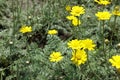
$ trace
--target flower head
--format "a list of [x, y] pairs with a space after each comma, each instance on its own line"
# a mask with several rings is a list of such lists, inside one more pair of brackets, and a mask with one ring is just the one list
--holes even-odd
[[112, 56], [111, 60], [110, 58], [109, 61], [112, 65], [112, 66], [118, 68], [116, 69], [120, 69], [120, 55], [114, 55], [116, 56]]
[[58, 31], [54, 29], [53, 30], [49, 30], [48, 33], [48, 34], [53, 35], [58, 33]]
[[81, 40], [76, 39], [68, 42], [68, 47], [72, 48], [73, 49], [80, 49], [84, 47], [84, 44], [81, 43]]
[[75, 16], [68, 16], [66, 17], [68, 20], [72, 20], [76, 18]]
[[105, 5], [105, 6], [111, 3], [110, 0], [93, 0], [96, 2], [101, 5]]
[[72, 24], [75, 26], [77, 26], [81, 24], [80, 20], [78, 18], [74, 18], [72, 21]]
[[105, 44], [109, 44], [107, 43], [111, 42], [107, 39], [104, 40]]
[[82, 42], [84, 45], [83, 49], [94, 50], [95, 45], [96, 46], [91, 39], [84, 39], [86, 40], [82, 40]]
[[63, 59], [63, 57], [60, 52], [52, 52], [49, 59], [51, 62], [58, 62]]
[[104, 11], [102, 12], [98, 12], [95, 14], [98, 18], [98, 20], [109, 20], [111, 16], [111, 15], [108, 11]]
[[80, 16], [80, 15], [85, 13], [85, 9], [83, 7], [77, 6], [73, 6], [71, 10], [70, 14], [74, 16]]
[[67, 10], [65, 11], [71, 11], [71, 6], [69, 5], [67, 5], [65, 9]]
[[119, 44], [118, 42], [117, 47], [120, 48], [120, 43]]
[[85, 63], [87, 60], [87, 55], [85, 51], [83, 50], [78, 49], [74, 51], [73, 51], [71, 60], [72, 60], [73, 63], [78, 66]]
[[19, 31], [22, 33], [32, 32], [32, 27], [30, 26], [22, 26]]
[[120, 16], [120, 12], [119, 8], [120, 8], [119, 6], [116, 6], [112, 13], [113, 15]]
[[66, 18], [69, 20], [71, 20], [73, 25], [76, 26], [80, 25], [81, 23], [79, 19], [77, 17], [73, 16], [67, 16]]

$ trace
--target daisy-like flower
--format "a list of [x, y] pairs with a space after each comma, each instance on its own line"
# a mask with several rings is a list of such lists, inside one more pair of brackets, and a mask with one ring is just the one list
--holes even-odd
[[77, 26], [81, 24], [81, 22], [78, 18], [74, 18], [72, 21], [72, 24], [75, 26]]
[[73, 6], [71, 10], [70, 14], [74, 16], [80, 16], [80, 15], [85, 13], [85, 9], [83, 7], [77, 6]]
[[19, 32], [24, 33], [32, 32], [32, 27], [30, 26], [22, 26], [19, 31]]
[[69, 20], [71, 20], [73, 25], [76, 26], [80, 25], [81, 23], [81, 22], [77, 17], [73, 16], [67, 16], [66, 18]]
[[111, 16], [111, 15], [108, 11], [104, 11], [102, 12], [98, 12], [95, 14], [98, 18], [98, 20], [109, 20]]
[[69, 20], [72, 20], [76, 18], [77, 17], [70, 15], [72, 16], [69, 16], [65, 17]]
[[93, 0], [96, 2], [101, 5], [105, 5], [105, 6], [111, 3], [110, 0]]
[[94, 50], [95, 46], [96, 46], [91, 39], [84, 39], [86, 40], [82, 40], [82, 42], [84, 45], [83, 49]]
[[53, 29], [54, 30], [50, 30], [49, 29], [48, 34], [53, 35], [57, 34], [59, 32], [57, 30]]
[[75, 39], [76, 40], [69, 41], [67, 45], [68, 45], [69, 48], [76, 49], [80, 49], [84, 47], [84, 44], [81, 43], [81, 40]]
[[71, 11], [71, 6], [69, 5], [68, 5], [65, 7], [66, 11], [69, 11], [67, 12]]
[[112, 65], [112, 66], [118, 68], [116, 69], [120, 69], [120, 55], [114, 55], [116, 56], [112, 56], [111, 60], [110, 58], [109, 61]]
[[113, 15], [120, 16], [120, 8], [119, 10], [120, 7], [118, 6], [116, 6], [112, 13]]
[[60, 52], [52, 52], [50, 55], [49, 61], [50, 60], [52, 62], [58, 62], [63, 59], [63, 57]]
[[87, 60], [87, 55], [85, 51], [84, 50], [76, 49], [78, 50], [74, 50], [72, 54], [72, 58], [71, 59], [74, 64], [78, 66], [85, 63]]

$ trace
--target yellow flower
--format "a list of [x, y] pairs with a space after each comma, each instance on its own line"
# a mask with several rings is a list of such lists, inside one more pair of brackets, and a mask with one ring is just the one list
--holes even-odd
[[71, 59], [74, 64], [78, 66], [85, 63], [87, 60], [87, 55], [85, 51], [83, 50], [77, 49], [79, 50], [76, 50], [72, 52], [72, 58]]
[[77, 6], [73, 6], [71, 10], [70, 14], [74, 16], [80, 16], [80, 15], [85, 13], [85, 9], [83, 7]]
[[101, 5], [105, 5], [105, 6], [111, 3], [110, 0], [93, 0], [96, 2]]
[[119, 8], [120, 8], [119, 6], [116, 6], [112, 13], [113, 15], [120, 16], [120, 12]]
[[69, 41], [67, 45], [68, 45], [69, 48], [76, 49], [80, 49], [84, 47], [84, 44], [81, 43], [81, 40], [75, 39], [76, 40]]
[[82, 40], [82, 42], [84, 45], [83, 49], [94, 50], [95, 45], [96, 46], [91, 39], [84, 39], [86, 40]]
[[65, 11], [71, 11], [71, 6], [69, 5], [67, 5], [65, 9], [67, 10]]
[[69, 20], [71, 20], [73, 25], [76, 26], [80, 25], [81, 23], [79, 19], [77, 17], [73, 16], [67, 16], [66, 18]]
[[76, 18], [75, 16], [68, 16], [66, 17], [68, 20], [72, 20]]
[[104, 11], [102, 12], [98, 12], [95, 14], [98, 18], [98, 20], [109, 20], [111, 16], [111, 15], [108, 11]]
[[53, 30], [49, 30], [48, 33], [48, 34], [53, 35], [58, 33], [58, 31], [54, 29]]
[[112, 56], [111, 60], [110, 58], [109, 61], [112, 65], [112, 66], [118, 68], [116, 69], [120, 69], [120, 55], [114, 55], [116, 56]]
[[68, 20], [72, 20], [76, 18], [75, 16], [68, 16], [66, 17]]
[[32, 27], [30, 26], [22, 26], [19, 31], [22, 33], [32, 32]]
[[75, 17], [72, 21], [72, 24], [75, 26], [77, 26], [81, 24], [80, 20], [76, 18]]
[[63, 57], [60, 52], [52, 52], [49, 59], [51, 62], [58, 62], [63, 59]]

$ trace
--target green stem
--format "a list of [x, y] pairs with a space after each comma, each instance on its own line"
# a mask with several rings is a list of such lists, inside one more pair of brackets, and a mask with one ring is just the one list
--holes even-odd
[[58, 64], [62, 71], [65, 76], [68, 77], [64, 70], [63, 69], [60, 63], [58, 61]]
[[102, 49], [103, 47], [103, 53], [106, 61], [107, 60], [106, 56], [107, 57], [105, 53], [106, 51], [105, 50], [105, 46], [104, 37], [104, 33], [105, 21], [103, 21], [103, 24], [102, 29], [103, 27], [102, 32], [102, 47], [103, 45]]
[[88, 65], [93, 74], [99, 79], [97, 80], [102, 80], [93, 70], [91, 66], [89, 61], [88, 60]]
[[76, 67], [75, 65], [74, 70], [75, 71], [72, 76], [73, 77], [72, 80], [76, 80], [77, 73], [78, 69], [77, 71], [77, 65]]
[[27, 22], [26, 20], [27, 26], [29, 24], [28, 20], [29, 12], [28, 13], [29, 9], [29, 0], [27, 0]]
[[[19, 20], [19, 1], [17, 0], [17, 18], [16, 18], [16, 25], [18, 23]], [[17, 80], [19, 80], [19, 68], [18, 68], [18, 63], [16, 65], [17, 66], [17, 71], [16, 74], [17, 74]], [[13, 36], [15, 35], [15, 33], [14, 34]], [[13, 29], [16, 30], [16, 29]], [[15, 28], [15, 26], [14, 27]], [[16, 26], [17, 26], [17, 25]], [[15, 31], [14, 31], [15, 32]]]
[[72, 32], [73, 36], [73, 38], [75, 38], [79, 39], [77, 38], [76, 27], [73, 27], [72, 31], [73, 30]]
[[[80, 80], [82, 76], [82, 79], [85, 79], [84, 76], [85, 75], [83, 70], [81, 66], [78, 66], [78, 71], [76, 68], [77, 72], [76, 70], [77, 74], [75, 75], [78, 75], [77, 79]], [[80, 74], [81, 74], [81, 75], [80, 76]]]
[[88, 58], [87, 63], [88, 65], [93, 74], [99, 79], [97, 80], [104, 80], [102, 79], [95, 73], [90, 64], [89, 55], [87, 57], [87, 60]]
[[103, 26], [101, 27], [103, 27], [102, 34], [102, 38], [103, 48], [103, 52], [105, 55], [104, 43], [104, 20], [103, 22]]
[[119, 32], [119, 30], [116, 25], [117, 20], [117, 16], [115, 16], [114, 19], [114, 25], [113, 32], [115, 32], [115, 34], [116, 34], [118, 39], [116, 40], [119, 41], [118, 30]]
[[19, 66], [17, 62], [16, 66], [17, 64], [17, 80], [19, 80]]
[[[83, 37], [82, 35], [84, 35], [85, 34], [85, 31], [83, 30], [83, 27], [81, 26], [81, 24], [78, 25], [78, 31], [77, 32], [78, 32], [78, 34], [77, 34], [78, 38], [81, 38], [82, 39]], [[78, 17], [78, 23], [81, 18], [80, 16]], [[80, 35], [79, 35], [79, 32], [80, 32]], [[81, 36], [80, 35], [81, 35]], [[79, 37], [80, 36], [80, 37]]]
[[73, 37], [77, 39], [81, 38], [82, 36], [82, 34], [80, 38], [79, 36], [79, 32], [81, 32], [79, 28], [79, 26], [75, 27], [73, 27], [73, 34], [74, 36]]
[[1, 71], [0, 75], [1, 73], [1, 80], [3, 80], [2, 76], [2, 72], [4, 71]]
[[102, 30], [101, 23], [99, 20], [99, 24], [100, 34], [102, 34]]
[[[114, 25], [111, 27], [112, 31], [111, 37], [110, 40], [111, 46], [112, 44], [112, 39], [115, 31], [115, 33], [117, 33], [116, 30], [116, 22], [117, 16], [114, 16]], [[114, 27], [113, 28], [113, 26], [114, 26]]]
[[117, 16], [115, 16], [114, 19], [114, 28], [113, 28], [115, 31], [116, 33], [116, 24]]

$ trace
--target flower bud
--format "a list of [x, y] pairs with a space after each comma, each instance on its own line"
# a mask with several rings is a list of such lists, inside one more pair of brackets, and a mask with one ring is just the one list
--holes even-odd
[[14, 43], [11, 41], [8, 43], [12, 45]]
[[31, 19], [31, 16], [28, 16], [29, 19]]
[[104, 42], [106, 43], [104, 44], [106, 44], [110, 43], [109, 42], [108, 38], [107, 40], [106, 38]]
[[66, 6], [66, 11], [71, 11], [71, 6], [69, 5]]
[[120, 48], [120, 43], [119, 44], [118, 42], [117, 47]]
[[87, 15], [87, 19], [90, 19], [92, 17], [89, 15]]
[[30, 62], [31, 61], [26, 61], [26, 64], [29, 64]]

